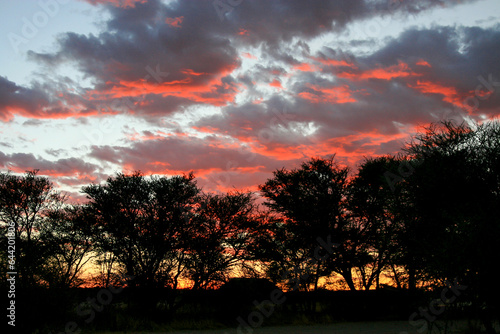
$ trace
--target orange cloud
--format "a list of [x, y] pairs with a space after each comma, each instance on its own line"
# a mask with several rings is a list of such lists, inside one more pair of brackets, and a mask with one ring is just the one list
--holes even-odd
[[197, 127], [199, 126], [193, 126], [192, 128], [200, 132], [207, 133], [215, 133], [219, 132], [220, 129], [210, 126], [203, 126]]
[[400, 62], [396, 65], [394, 65], [384, 68], [380, 68], [372, 69], [362, 72], [357, 73], [343, 72], [338, 74], [339, 77], [347, 78], [353, 80], [379, 79], [384, 80], [390, 80], [394, 78], [403, 77], [418, 76], [422, 75], [411, 71], [408, 65], [404, 62]]
[[[394, 141], [399, 141], [404, 142], [408, 135], [405, 131], [392, 135], [386, 135], [374, 130], [375, 131], [364, 133], [360, 133], [334, 138], [317, 140], [312, 135], [308, 144], [290, 145], [283, 144], [265, 145], [258, 143], [251, 143], [252, 151], [263, 156], [278, 160], [304, 160], [314, 156], [325, 156], [335, 154], [339, 161], [353, 167], [367, 156], [378, 156], [377, 151], [380, 145]], [[383, 154], [392, 153], [390, 152], [384, 152]]]
[[304, 157], [304, 155], [302, 151], [303, 145], [295, 146], [295, 147], [288, 145], [279, 144], [273, 145], [263, 145], [255, 143], [252, 143], [251, 147], [253, 152], [264, 156], [271, 157], [277, 160], [287, 160], [300, 159]]
[[312, 57], [312, 59], [325, 65], [330, 66], [340, 66], [355, 67], [355, 65], [344, 60], [328, 59], [324, 59], [316, 57]]
[[18, 115], [29, 118], [44, 119], [55, 119], [78, 118], [103, 115], [115, 115], [119, 112], [108, 109], [105, 113], [101, 110], [89, 109], [82, 105], [77, 104], [68, 106], [59, 101], [54, 103], [49, 107], [41, 106], [35, 110], [25, 107], [17, 105], [5, 106], [0, 114], [0, 120], [6, 122], [11, 121], [14, 117], [14, 115]]
[[276, 79], [274, 79], [270, 84], [269, 82], [269, 86], [274, 87], [279, 89], [283, 89], [283, 87], [280, 81]]
[[173, 27], [180, 28], [181, 26], [181, 24], [184, 18], [183, 16], [179, 16], [181, 17], [170, 18], [166, 18], [165, 23]]
[[432, 67], [428, 62], [422, 59], [421, 59], [415, 64], [421, 66]]
[[[267, 168], [261, 165], [257, 166], [239, 166], [234, 161], [235, 165], [228, 165], [224, 167], [194, 168], [188, 170], [173, 168], [171, 163], [161, 161], [150, 161], [140, 166], [141, 173], [147, 174], [182, 175], [192, 171], [197, 178], [208, 179], [212, 179], [211, 182], [215, 181], [214, 175], [229, 174], [233, 176], [245, 177], [244, 175], [252, 174], [261, 172]], [[121, 167], [125, 171], [132, 171], [137, 170], [138, 166], [134, 163], [124, 162]], [[225, 178], [216, 178], [220, 181], [224, 181]], [[216, 182], [220, 185], [227, 182]], [[226, 186], [230, 187], [234, 190], [228, 183]]]
[[357, 102], [351, 95], [352, 92], [347, 85], [342, 86], [338, 86], [327, 88], [320, 87], [316, 85], [308, 84], [307, 86], [314, 91], [312, 92], [302, 92], [298, 94], [301, 98], [311, 101], [313, 103], [332, 103], [341, 104], [346, 103]]
[[[117, 98], [126, 97], [134, 97], [143, 96], [149, 94], [158, 94], [164, 97], [171, 96], [183, 98], [187, 99], [196, 103], [205, 103], [217, 106], [222, 106], [234, 101], [235, 96], [240, 91], [235, 86], [222, 81], [222, 78], [230, 74], [236, 67], [236, 65], [230, 65], [220, 73], [213, 76], [212, 80], [208, 81], [204, 80], [195, 81], [190, 77], [180, 80], [165, 81], [158, 83], [151, 80], [141, 79], [134, 81], [121, 80], [119, 83], [107, 82], [109, 88], [100, 90], [89, 91], [87, 98], [92, 99], [107, 97]], [[189, 69], [185, 69], [182, 73], [188, 74], [192, 76], [200, 76], [204, 74], [209, 75], [208, 73], [197, 73]], [[225, 92], [219, 92], [222, 87]]]
[[191, 69], [185, 69], [180, 72], [188, 75], [197, 76], [207, 75], [209, 73], [201, 72], [196, 72]]
[[246, 35], [247, 36], [249, 35], [249, 31], [245, 29], [241, 28], [240, 27], [238, 34], [238, 35], [242, 35], [242, 36]]
[[409, 87], [417, 90], [423, 93], [430, 94], [436, 94], [443, 95], [443, 101], [456, 105], [461, 107], [462, 106], [461, 102], [463, 99], [459, 93], [454, 87], [450, 87], [444, 86], [438, 83], [434, 83], [429, 81], [422, 81], [418, 80], [416, 85], [408, 85]]
[[293, 68], [294, 70], [298, 70], [304, 72], [313, 72], [318, 70], [319, 69], [315, 66], [308, 63], [299, 63], [301, 64], [294, 65]]

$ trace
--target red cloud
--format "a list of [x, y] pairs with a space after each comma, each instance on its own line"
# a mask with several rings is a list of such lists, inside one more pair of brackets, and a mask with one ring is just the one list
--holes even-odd
[[429, 81], [422, 81], [418, 80], [416, 85], [407, 85], [410, 87], [419, 91], [423, 93], [432, 94], [436, 94], [443, 95], [443, 101], [462, 107], [461, 101], [463, 101], [463, 97], [459, 93], [454, 87], [450, 87], [444, 86], [438, 83], [434, 83]]
[[384, 68], [377, 68], [359, 72], [355, 73], [349, 72], [343, 72], [338, 74], [339, 77], [348, 78], [352, 80], [359, 80], [374, 79], [389, 80], [395, 78], [401, 77], [418, 76], [422, 75], [411, 71], [408, 65], [404, 62], [400, 62], [396, 65], [394, 65]]
[[415, 64], [421, 66], [432, 67], [428, 62], [422, 59], [421, 59]]
[[298, 94], [301, 98], [311, 101], [313, 103], [334, 103], [341, 104], [346, 103], [357, 102], [351, 95], [352, 92], [347, 85], [341, 86], [337, 86], [329, 88], [325, 88], [317, 86], [318, 85], [306, 84], [313, 92], [302, 92]]
[[165, 23], [173, 27], [180, 28], [181, 26], [181, 24], [184, 18], [183, 16], [179, 16], [181, 17], [170, 18], [166, 18]]
[[[222, 106], [234, 101], [235, 96], [239, 91], [236, 86], [223, 81], [222, 78], [230, 74], [236, 67], [236, 65], [229, 65], [218, 74], [198, 73], [188, 69], [181, 72], [190, 76], [180, 80], [165, 81], [158, 83], [153, 80], [147, 80], [143, 79], [132, 81], [120, 80], [119, 83], [107, 82], [108, 88], [106, 89], [88, 91], [88, 98], [93, 99], [105, 97], [119, 98], [144, 96], [148, 94], [157, 94], [166, 97], [170, 96], [175, 97], [184, 98], [195, 103], [204, 103], [216, 106]], [[205, 79], [194, 80], [191, 76], [200, 77], [205, 77], [211, 75], [212, 79], [208, 81]]]
[[316, 57], [312, 57], [312, 59], [325, 65], [330, 66], [340, 66], [355, 67], [355, 65], [344, 60], [328, 59], [324, 59]]
[[185, 69], [180, 72], [188, 75], [197, 76], [207, 75], [209, 73], [200, 72], [196, 72], [191, 69]]
[[202, 127], [193, 126], [192, 128], [200, 132], [207, 133], [212, 133], [210, 134], [217, 133], [221, 130], [220, 129], [210, 126], [200, 126]]
[[319, 69], [315, 66], [308, 63], [299, 63], [301, 64], [294, 65], [293, 68], [294, 70], [298, 70], [304, 72], [313, 72], [318, 70]]
[[269, 86], [274, 87], [279, 89], [283, 89], [283, 87], [280, 81], [276, 79], [274, 79], [270, 84], [269, 82]]
[[86, 100], [80, 96], [76, 94], [54, 90], [52, 94], [38, 87], [30, 88], [19, 86], [0, 75], [0, 121], [9, 121], [17, 114], [28, 118], [49, 119], [62, 119], [72, 117], [78, 118], [103, 114], [116, 114], [117, 112], [110, 109], [104, 110], [93, 104], [88, 104]]
[[[407, 137], [407, 133], [403, 132], [392, 135], [386, 135], [376, 131], [360, 133], [327, 139], [317, 139], [313, 136], [309, 137], [308, 141], [301, 144], [292, 145], [280, 143], [269, 143], [265, 144], [254, 142], [250, 144], [252, 151], [262, 156], [281, 161], [298, 161], [307, 159], [313, 156], [327, 156], [335, 153], [337, 158], [347, 165], [354, 166], [361, 161], [367, 156], [376, 156], [393, 152], [380, 152], [380, 146], [386, 144], [400, 141], [402, 144]], [[399, 150], [399, 144], [397, 146]]]
[[[49, 106], [40, 106], [34, 110], [21, 104], [15, 104], [3, 106], [0, 115], [0, 120], [6, 122], [10, 121], [15, 115], [18, 115], [29, 118], [44, 119], [64, 119], [72, 117], [77, 118], [103, 115], [102, 111], [92, 109], [88, 109], [83, 106], [76, 105], [74, 106], [65, 106], [63, 102], [59, 101]], [[116, 111], [110, 111], [109, 108], [105, 115], [114, 115], [119, 113]]]
[[305, 156], [302, 150], [305, 147], [302, 145], [296, 146], [294, 147], [289, 145], [279, 144], [277, 143], [273, 145], [264, 145], [257, 143], [251, 143], [252, 151], [263, 156], [270, 157], [277, 160], [287, 160], [300, 159]]

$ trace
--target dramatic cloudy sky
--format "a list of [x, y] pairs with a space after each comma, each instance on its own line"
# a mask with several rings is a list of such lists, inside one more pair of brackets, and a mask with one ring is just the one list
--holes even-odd
[[353, 167], [365, 157], [396, 152], [419, 126], [445, 119], [485, 121], [500, 115], [500, 0], [332, 0], [328, 1], [282, 0], [108, 0], [0, 1], [1, 24], [0, 58], [0, 170], [18, 172], [36, 168], [77, 199], [80, 185], [101, 181], [119, 171], [170, 175], [193, 171], [204, 190], [251, 189], [271, 176], [273, 170], [283, 167], [292, 168], [312, 156], [326, 157], [336, 153], [338, 160]]

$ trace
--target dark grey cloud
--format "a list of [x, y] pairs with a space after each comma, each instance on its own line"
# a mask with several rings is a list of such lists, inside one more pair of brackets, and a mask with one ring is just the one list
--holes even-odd
[[39, 109], [50, 106], [50, 98], [41, 90], [34, 88], [27, 88], [20, 86], [4, 77], [0, 76], [0, 120], [5, 121], [12, 119], [13, 115], [19, 113], [27, 116], [31, 115], [35, 116], [40, 113]]
[[[106, 11], [106, 19], [99, 34], [62, 33], [57, 41], [55, 51], [47, 53], [28, 52], [28, 57], [48, 73], [55, 72], [60, 64], [74, 66], [90, 83], [90, 88], [56, 74], [40, 77], [24, 87], [0, 76], [0, 120], [7, 121], [18, 115], [32, 117], [23, 125], [38, 126], [41, 118], [80, 117], [75, 123], [88, 123], [84, 116], [96, 116], [106, 113], [126, 113], [133, 117], [145, 119], [164, 132], [142, 131], [134, 141], [125, 128], [127, 139], [105, 146], [92, 146], [90, 156], [105, 165], [115, 164], [129, 170], [139, 169], [148, 172], [197, 170], [202, 179], [230, 177], [225, 186], [243, 186], [262, 181], [273, 169], [293, 166], [313, 155], [343, 154], [339, 159], [389, 153], [400, 149], [402, 132], [418, 124], [425, 124], [450, 115], [468, 97], [479, 103], [470, 117], [498, 115], [500, 70], [500, 28], [442, 27], [412, 28], [389, 40], [370, 39], [331, 44], [316, 52], [309, 41], [326, 33], [345, 33], [351, 23], [377, 17], [420, 15], [435, 8], [450, 7], [472, 1], [444, 0], [401, 1], [397, 0], [308, 1], [298, 0], [244, 0], [227, 11], [214, 7], [214, 1], [181, 0], [165, 3], [159, 0], [143, 1], [118, 0], [114, 1], [87, 0]], [[60, 183], [71, 186], [94, 179], [89, 174], [101, 175], [102, 167], [76, 158], [48, 160], [32, 153], [0, 153], [0, 166], [22, 169], [38, 168], [51, 175], [62, 175]], [[203, 139], [185, 134], [190, 132], [166, 117], [183, 111], [192, 111], [195, 118], [189, 126], [208, 135]], [[198, 108], [186, 109], [196, 105], [216, 106], [220, 112], [207, 117], [196, 118]], [[247, 51], [259, 57], [249, 68], [242, 68]], [[62, 152], [49, 150], [44, 153], [58, 159]], [[283, 84], [284, 88], [269, 85], [275, 81]], [[237, 102], [235, 98], [240, 90], [245, 92]]]
[[254, 153], [245, 148], [222, 140], [213, 135], [203, 138], [180, 136], [172, 136], [150, 140], [133, 141], [127, 146], [93, 146], [89, 156], [102, 160], [127, 166], [131, 169], [156, 172], [168, 170], [179, 171], [199, 170], [203, 172], [211, 169], [224, 170], [239, 167], [251, 167], [264, 166], [267, 171], [273, 163], [271, 159]]
[[[104, 4], [100, 1], [90, 1], [94, 4], [103, 4], [110, 15], [105, 31], [96, 36], [71, 33], [63, 34], [58, 41], [59, 51], [49, 54], [30, 52], [30, 58], [48, 66], [56, 66], [61, 63], [70, 62], [95, 82], [95, 88], [87, 93], [94, 99], [109, 103], [130, 94], [146, 103], [128, 103], [129, 107], [135, 114], [153, 117], [170, 114], [187, 106], [195, 104], [207, 104], [222, 106], [233, 100], [237, 90], [237, 79], [231, 76], [231, 72], [241, 64], [238, 48], [244, 46], [262, 46], [263, 54], [273, 63], [296, 64], [300, 49], [303, 54], [310, 52], [307, 40], [330, 31], [341, 31], [349, 22], [381, 15], [411, 15], [440, 6], [452, 6], [463, 1], [426, 0], [415, 3], [392, 1], [370, 1], [366, 0], [309, 2], [300, 0], [286, 1], [243, 1], [239, 5], [221, 10], [211, 1], [177, 1], [166, 4], [158, 0]], [[178, 19], [178, 25], [169, 24], [169, 20]]]
[[[15, 115], [19, 115], [30, 118], [37, 119], [45, 119], [89, 116], [109, 112], [106, 108], [101, 111], [96, 103], [92, 101], [86, 101], [82, 96], [77, 93], [69, 91], [61, 90], [61, 86], [65, 85], [36, 81], [32, 81], [29, 87], [20, 86], [4, 77], [0, 76], [0, 121], [10, 121]], [[31, 126], [35, 126], [41, 123], [36, 120], [27, 120], [24, 125]]]
[[0, 151], [0, 168], [11, 169], [17, 172], [21, 172], [33, 169], [38, 169], [41, 175], [63, 176], [70, 176], [79, 174], [86, 175], [91, 175], [96, 172], [100, 171], [100, 166], [86, 162], [82, 159], [73, 157], [69, 158], [64, 158], [53, 161], [48, 160], [30, 153], [18, 153], [6, 154]]
[[[183, 136], [171, 136], [162, 138], [139, 141], [130, 141], [128, 146], [93, 146], [90, 156], [97, 159], [121, 165], [128, 172], [139, 170], [147, 174], [169, 174], [193, 171], [198, 178], [202, 180], [201, 184], [211, 190], [222, 189], [234, 187], [251, 187], [258, 183], [263, 183], [273, 170], [287, 166], [299, 165], [300, 159], [278, 160], [253, 152], [247, 148], [221, 139], [215, 136], [209, 136], [202, 138]], [[148, 137], [152, 134], [146, 132], [142, 133]]]

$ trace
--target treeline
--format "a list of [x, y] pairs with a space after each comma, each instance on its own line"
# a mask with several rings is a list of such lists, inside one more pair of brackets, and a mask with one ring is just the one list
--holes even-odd
[[[435, 288], [458, 284], [466, 289], [469, 300], [480, 309], [486, 325], [499, 314], [498, 276], [500, 228], [500, 124], [495, 121], [477, 125], [434, 124], [412, 138], [399, 154], [365, 159], [354, 172], [330, 159], [312, 158], [297, 168], [276, 170], [255, 194], [235, 191], [222, 194], [205, 193], [198, 187], [192, 174], [170, 177], [146, 176], [139, 172], [128, 175], [119, 173], [102, 183], [85, 186], [82, 190], [88, 200], [84, 205], [68, 204], [65, 195], [57, 191], [49, 180], [32, 171], [20, 176], [8, 172], [0, 174], [1, 270], [5, 277], [10, 262], [14, 257], [19, 289], [32, 287], [69, 288], [92, 284], [99, 287], [118, 286], [179, 289], [187, 284], [192, 291], [218, 288], [232, 277], [265, 278], [286, 290], [309, 291], [334, 287], [352, 290], [380, 288], [387, 285], [400, 289]], [[15, 256], [8, 253], [8, 241], [15, 237]], [[90, 263], [94, 263], [95, 272], [84, 272]], [[264, 203], [257, 205], [259, 197]]]

